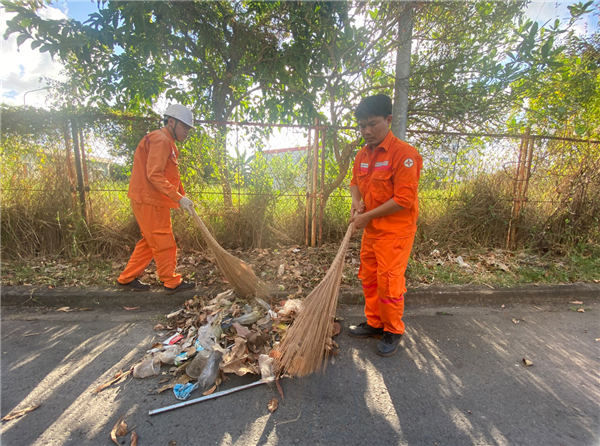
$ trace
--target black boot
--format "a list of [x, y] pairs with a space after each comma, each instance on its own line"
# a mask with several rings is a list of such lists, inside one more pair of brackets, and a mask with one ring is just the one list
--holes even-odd
[[383, 336], [377, 346], [377, 354], [381, 356], [386, 357], [392, 356], [397, 353], [398, 348], [402, 335], [400, 334], [395, 334], [390, 332], [384, 331]]
[[145, 284], [141, 282], [137, 278], [132, 281], [125, 284], [118, 282], [117, 281], [117, 285], [124, 288], [128, 288], [134, 291], [147, 291], [151, 288], [149, 284]]
[[380, 338], [384, 333], [382, 328], [377, 328], [370, 326], [366, 321], [360, 324], [355, 326], [350, 326], [348, 331], [348, 335], [352, 337], [359, 338], [364, 338], [373, 337]]
[[195, 282], [188, 282], [182, 281], [177, 287], [173, 288], [169, 288], [165, 286], [163, 287], [165, 291], [165, 294], [171, 295], [172, 294], [182, 291], [194, 290], [196, 285]]

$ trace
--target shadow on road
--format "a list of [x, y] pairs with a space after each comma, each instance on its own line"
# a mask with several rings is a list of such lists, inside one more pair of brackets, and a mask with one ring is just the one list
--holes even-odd
[[[22, 445], [112, 444], [108, 434], [120, 415], [127, 413], [126, 422], [138, 432], [140, 445], [195, 444], [240, 445], [301, 444], [320, 445], [394, 445], [399, 444], [502, 445], [586, 445], [597, 444], [600, 424], [597, 404], [600, 400], [597, 317], [560, 310], [544, 311], [517, 306], [501, 311], [475, 307], [462, 309], [425, 308], [406, 313], [407, 330], [397, 357], [381, 358], [375, 354], [377, 339], [361, 340], [339, 335], [340, 354], [332, 359], [325, 372], [302, 379], [281, 381], [285, 398], [283, 402], [275, 387], [264, 386], [151, 417], [147, 411], [176, 403], [171, 391], [156, 395], [160, 376], [141, 380], [129, 379], [100, 393], [91, 394], [95, 388], [139, 359], [156, 338], [150, 313], [133, 321], [129, 314], [101, 311], [76, 315], [39, 315], [3, 310], [2, 333], [2, 414], [38, 403], [40, 408], [22, 417], [2, 424], [2, 444]], [[362, 320], [359, 312], [343, 307], [344, 327]], [[231, 378], [222, 388], [229, 388], [255, 380], [253, 376]], [[266, 403], [275, 396], [280, 400], [278, 410], [270, 414]], [[523, 364], [524, 357], [534, 362], [530, 368]]]

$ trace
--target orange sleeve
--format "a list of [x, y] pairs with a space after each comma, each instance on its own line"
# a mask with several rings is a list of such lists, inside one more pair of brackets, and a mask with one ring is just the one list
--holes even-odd
[[396, 203], [404, 208], [411, 209], [417, 197], [418, 183], [423, 162], [421, 156], [415, 151], [409, 151], [402, 154], [397, 161], [393, 178], [394, 182], [394, 194], [393, 198]]
[[171, 146], [168, 140], [156, 138], [150, 138], [148, 141], [148, 155], [146, 169], [148, 179], [153, 186], [160, 192], [177, 202], [181, 199], [183, 195], [179, 193], [177, 189], [166, 179], [164, 172], [167, 161], [172, 152]]

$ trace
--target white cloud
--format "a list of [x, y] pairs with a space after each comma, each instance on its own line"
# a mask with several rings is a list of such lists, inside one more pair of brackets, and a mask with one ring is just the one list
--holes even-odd
[[[65, 77], [61, 72], [63, 65], [57, 61], [53, 61], [48, 53], [40, 53], [37, 49], [31, 50], [31, 41], [27, 41], [18, 48], [16, 41], [16, 34], [12, 34], [8, 40], [1, 39], [1, 60], [2, 70], [1, 74], [2, 84], [2, 102], [11, 105], [23, 105], [23, 97], [28, 91], [38, 89], [47, 86], [45, 81], [40, 81], [40, 77], [47, 77], [55, 80], [64, 81]], [[41, 107], [46, 105], [47, 90], [29, 92], [26, 97], [26, 104]], [[68, 17], [57, 8], [47, 7], [39, 12], [40, 17], [47, 19], [63, 19]], [[3, 7], [0, 11], [0, 32], [3, 36], [7, 27], [6, 22], [15, 15], [6, 13]]]
[[[526, 16], [542, 25], [548, 22], [548, 26], [553, 25], [554, 21], [558, 18], [563, 26], [567, 24], [571, 16], [569, 11], [568, 6], [579, 3], [579, 0], [575, 1], [573, 0], [557, 2], [553, 1], [537, 1], [533, 0], [527, 7], [525, 13]], [[595, 12], [586, 15], [576, 23], [573, 28], [579, 36], [588, 36], [598, 29], [598, 8], [600, 8], [600, 1], [596, 0], [592, 6]]]

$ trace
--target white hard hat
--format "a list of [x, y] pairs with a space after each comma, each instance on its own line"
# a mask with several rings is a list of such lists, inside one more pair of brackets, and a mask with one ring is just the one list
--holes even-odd
[[193, 128], [194, 126], [194, 121], [192, 112], [186, 107], [180, 104], [171, 104], [167, 109], [163, 115], [167, 117], [172, 117], [184, 123]]

